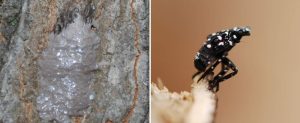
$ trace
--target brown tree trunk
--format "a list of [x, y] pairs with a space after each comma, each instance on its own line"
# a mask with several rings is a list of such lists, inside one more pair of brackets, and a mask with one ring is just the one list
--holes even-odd
[[76, 123], [85, 123], [126, 122], [141, 123], [148, 122], [149, 104], [148, 92], [149, 88], [149, 65], [148, 67], [149, 59], [149, 0], [42, 0], [0, 0], [0, 11], [1, 16], [0, 21], [0, 71], [0, 122], [9, 123], [38, 123], [57, 122], [67, 123], [71, 122]]

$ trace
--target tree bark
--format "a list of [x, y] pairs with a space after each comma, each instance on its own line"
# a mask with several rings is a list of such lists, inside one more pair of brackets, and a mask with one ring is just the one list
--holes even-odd
[[0, 122], [9, 123], [37, 123], [58, 122], [66, 123], [70, 122], [75, 123], [90, 123], [131, 122], [138, 123], [149, 122], [149, 99], [148, 95], [149, 83], [149, 0], [42, 0], [0, 0], [1, 21], [0, 28], [0, 90]]

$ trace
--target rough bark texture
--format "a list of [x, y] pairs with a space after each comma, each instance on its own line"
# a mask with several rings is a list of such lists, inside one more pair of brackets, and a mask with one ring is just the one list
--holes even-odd
[[201, 76], [197, 76], [194, 80], [192, 87], [191, 92], [183, 92], [179, 93], [173, 92], [169, 92], [167, 88], [159, 81], [157, 85], [153, 83], [151, 90], [151, 121], [154, 123], [212, 123], [214, 120], [215, 111], [217, 102], [215, 101], [217, 100], [216, 96], [212, 91], [208, 90], [208, 84], [207, 80], [200, 80], [198, 83], [198, 79]]
[[[70, 122], [77, 123], [84, 122], [88, 123], [111, 122], [126, 122], [141, 123], [148, 122], [149, 104], [148, 94], [149, 86], [148, 82], [149, 60], [149, 26], [149, 0], [44, 0], [0, 0], [0, 71], [0, 122], [9, 123], [25, 123]], [[59, 90], [48, 93], [47, 88], [53, 89], [51, 84], [58, 84], [60, 78], [63, 83], [65, 76], [70, 75], [71, 80], [77, 77], [71, 71], [78, 70], [70, 66], [60, 69], [60, 64], [66, 62], [58, 62], [58, 59], [65, 57], [57, 57], [61, 51], [73, 54], [79, 53], [85, 61], [81, 63], [78, 59], [71, 59], [76, 57], [66, 58], [68, 62], [72, 60], [79, 63], [75, 65], [80, 68], [79, 75], [83, 77], [63, 86], [57, 85], [52, 85], [55, 88], [63, 90], [63, 94], [71, 93], [74, 96], [63, 96], [59, 103], [64, 101], [72, 104], [75, 108], [62, 105], [57, 107], [51, 102], [58, 102], [56, 97], [60, 94]], [[88, 41], [84, 43], [75, 43], [74, 46], [86, 45], [89, 52], [85, 54], [80, 54], [82, 52], [69, 48], [73, 46], [70, 42], [65, 45], [58, 44], [64, 40], [71, 41], [75, 40]], [[43, 106], [47, 107], [49, 103], [38, 102], [38, 97], [46, 97], [45, 94], [53, 97], [43, 99], [54, 105], [51, 110], [43, 110]], [[56, 108], [64, 107], [66, 112], [59, 112], [55, 115], [48, 113]], [[59, 76], [57, 71], [62, 72], [70, 69], [69, 73]], [[52, 72], [50, 77], [44, 74], [48, 69]], [[53, 79], [53, 82], [45, 82], [45, 77], [50, 81], [51, 77], [59, 79]], [[81, 27], [71, 26], [75, 23], [80, 25], [82, 23], [85, 25]], [[44, 67], [45, 62], [46, 63], [57, 67]], [[66, 36], [68, 29], [73, 36]], [[82, 33], [79, 31], [70, 31], [82, 28]], [[89, 44], [89, 41], [97, 44]], [[58, 118], [61, 114], [64, 118]], [[70, 88], [73, 84], [75, 88]], [[84, 84], [83, 80], [88, 82]], [[89, 64], [89, 61], [94, 63]]]

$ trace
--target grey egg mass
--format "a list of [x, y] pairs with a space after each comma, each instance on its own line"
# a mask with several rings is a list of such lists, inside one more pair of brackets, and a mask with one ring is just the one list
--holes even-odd
[[37, 108], [41, 118], [49, 120], [64, 121], [68, 120], [69, 116], [73, 116], [84, 115], [84, 110], [87, 109], [94, 98], [94, 93], [91, 85], [94, 80], [94, 75], [92, 72], [98, 69], [97, 66], [97, 49], [100, 48], [100, 37], [91, 29], [91, 25], [84, 22], [82, 18], [79, 16], [58, 34], [51, 33], [50, 35], [47, 48], [43, 52], [41, 58], [38, 62], [39, 68], [38, 72], [40, 84], [40, 94], [37, 99]]

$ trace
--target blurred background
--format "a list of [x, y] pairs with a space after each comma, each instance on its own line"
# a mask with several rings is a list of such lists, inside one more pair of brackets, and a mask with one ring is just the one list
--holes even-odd
[[300, 23], [300, 1], [296, 0], [275, 1], [273, 0], [228, 0], [224, 1], [206, 0], [152, 0], [152, 78], [152, 82], [157, 82], [157, 78], [161, 78], [166, 86], [171, 90], [177, 92], [190, 90], [191, 78], [196, 71], [194, 67], [193, 60], [195, 54], [203, 44], [208, 34], [224, 29], [231, 28], [235, 26], [251, 26], [252, 32], [251, 37], [244, 37], [239, 44], [234, 47], [229, 54], [229, 58], [236, 64], [239, 69], [239, 73], [234, 77], [220, 84], [220, 90], [217, 94], [219, 99], [217, 112], [216, 123], [299, 123], [300, 109]]

